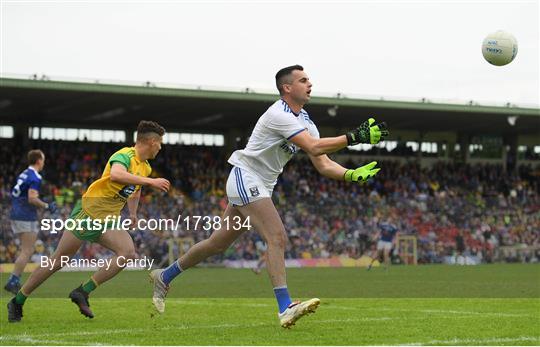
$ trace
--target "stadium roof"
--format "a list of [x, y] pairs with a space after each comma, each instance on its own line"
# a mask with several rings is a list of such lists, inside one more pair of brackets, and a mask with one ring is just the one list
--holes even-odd
[[[35, 80], [29, 79], [0, 78], [0, 123], [5, 124], [22, 124], [36, 126], [65, 126], [120, 129], [132, 128], [137, 121], [143, 119], [156, 120], [171, 129], [207, 132], [225, 132], [232, 128], [251, 128], [257, 119], [278, 96], [274, 94], [193, 89], [185, 89], [107, 84]], [[476, 105], [466, 105], [343, 98], [314, 96], [306, 108], [318, 126], [351, 127], [357, 125], [369, 116], [374, 116], [387, 122], [391, 129], [429, 131], [448, 131], [475, 134], [540, 134], [540, 108], [499, 107]], [[507, 120], [508, 116], [518, 116], [515, 126], [511, 126]], [[337, 116], [330, 117], [328, 110], [337, 106]]]

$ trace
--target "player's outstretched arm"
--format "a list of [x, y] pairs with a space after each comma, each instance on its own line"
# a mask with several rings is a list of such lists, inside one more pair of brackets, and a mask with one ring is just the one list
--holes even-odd
[[340, 150], [348, 146], [364, 143], [369, 144], [376, 144], [383, 140], [389, 133], [384, 122], [376, 124], [374, 119], [370, 118], [359, 127], [348, 132], [344, 135], [334, 137], [316, 138], [312, 136], [306, 131], [300, 132], [291, 138], [290, 141], [297, 145], [310, 155], [315, 156], [332, 153]]
[[316, 156], [310, 155], [310, 160], [320, 174], [326, 177], [337, 180], [344, 180], [350, 182], [364, 182], [378, 173], [381, 168], [375, 168], [377, 162], [373, 162], [355, 169], [347, 169], [329, 158], [327, 155], [322, 155]]
[[154, 178], [144, 177], [132, 174], [127, 171], [126, 167], [120, 164], [113, 163], [110, 174], [111, 181], [114, 182], [127, 185], [148, 185], [165, 192], [169, 190], [170, 186], [170, 182], [163, 178]]
[[343, 135], [336, 137], [316, 138], [312, 136], [306, 131], [302, 131], [289, 140], [298, 146], [303, 150], [310, 156], [320, 156], [326, 154], [335, 152], [347, 146], [347, 139], [345, 135]]

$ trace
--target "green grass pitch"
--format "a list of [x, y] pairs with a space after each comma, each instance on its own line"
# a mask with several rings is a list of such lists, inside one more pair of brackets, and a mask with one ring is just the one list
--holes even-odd
[[[408, 344], [451, 345], [540, 345], [540, 265], [501, 265], [475, 266], [393, 266], [388, 272], [378, 267], [369, 272], [360, 268], [326, 268], [288, 269], [289, 289], [294, 298], [320, 297], [322, 303], [317, 312], [302, 319], [290, 330], [281, 329], [277, 320], [277, 308], [268, 278], [264, 272], [258, 276], [247, 270], [212, 268], [198, 268], [187, 271], [174, 281], [164, 315], [155, 315], [151, 305], [151, 286], [147, 279], [147, 271], [126, 271], [97, 289], [91, 296], [91, 306], [96, 317], [91, 320], [84, 318], [66, 297], [70, 290], [89, 277], [90, 273], [61, 272], [54, 275], [26, 301], [23, 322], [12, 324], [7, 322], [6, 304], [11, 295], [3, 291], [0, 300], [0, 345], [230, 345], [404, 345]], [[3, 284], [6, 279], [5, 273], [1, 278]]]

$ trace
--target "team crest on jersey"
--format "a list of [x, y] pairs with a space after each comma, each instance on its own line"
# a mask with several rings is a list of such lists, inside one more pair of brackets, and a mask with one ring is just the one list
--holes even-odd
[[298, 150], [296, 146], [294, 144], [287, 142], [289, 141], [284, 141], [280, 146], [281, 149], [286, 153], [290, 155], [294, 155]]
[[135, 186], [131, 185], [130, 185], [122, 188], [118, 193], [120, 196], [127, 199], [135, 190]]
[[252, 197], [255, 197], [260, 195], [260, 193], [258, 189], [258, 187], [250, 187], [249, 189]]

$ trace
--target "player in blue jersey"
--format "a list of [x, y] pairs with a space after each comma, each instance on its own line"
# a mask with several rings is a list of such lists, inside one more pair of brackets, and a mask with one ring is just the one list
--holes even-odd
[[372, 258], [371, 262], [368, 266], [367, 270], [369, 271], [373, 264], [376, 259], [380, 259], [382, 253], [384, 260], [384, 265], [386, 270], [390, 264], [390, 252], [394, 245], [394, 241], [397, 234], [398, 230], [394, 223], [392, 217], [386, 221], [380, 223], [379, 226], [380, 231], [379, 234], [379, 239], [377, 243], [377, 250], [376, 256]]
[[17, 180], [11, 192], [12, 206], [10, 214], [11, 223], [11, 227], [14, 233], [19, 236], [21, 247], [20, 253], [15, 262], [14, 269], [9, 278], [7, 283], [4, 288], [15, 295], [20, 289], [20, 276], [34, 251], [34, 245], [36, 241], [39, 229], [38, 224], [37, 208], [47, 209], [52, 213], [56, 212], [56, 207], [55, 203], [46, 203], [39, 198], [39, 191], [42, 179], [39, 173], [44, 168], [45, 162], [45, 154], [40, 150], [36, 149], [28, 152], [27, 156], [29, 166], [17, 178]]

